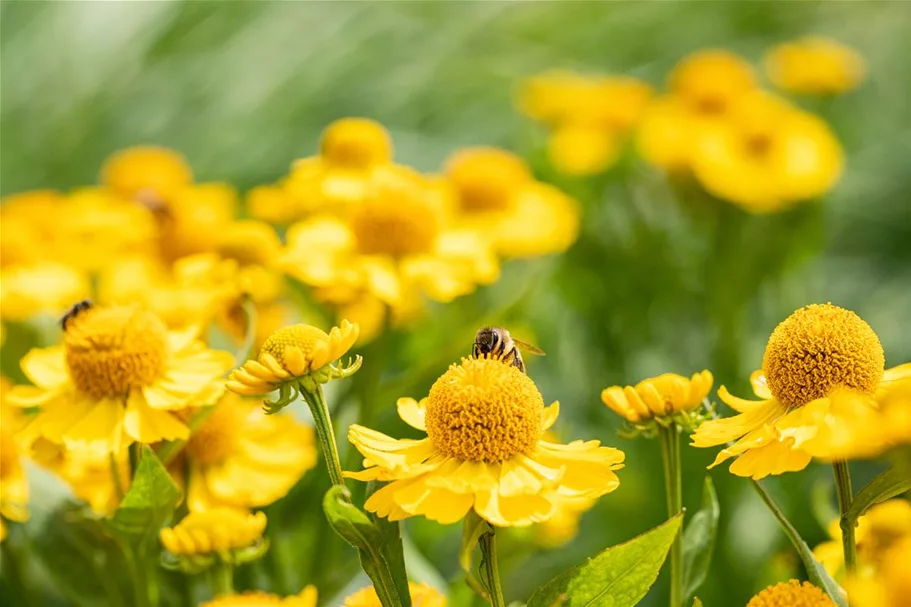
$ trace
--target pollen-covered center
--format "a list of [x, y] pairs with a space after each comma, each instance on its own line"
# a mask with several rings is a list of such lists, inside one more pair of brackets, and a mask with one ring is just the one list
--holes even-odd
[[786, 406], [797, 407], [816, 399], [828, 396], [834, 389], [842, 387], [873, 394], [883, 375], [885, 362], [883, 349], [877, 336], [868, 324], [854, 313], [830, 304], [820, 305], [814, 304], [798, 310], [776, 327], [769, 339], [763, 360], [763, 370], [773, 396]]
[[350, 223], [356, 237], [358, 250], [367, 255], [390, 255], [395, 257], [431, 252], [440, 228], [440, 216], [427, 198], [428, 194], [422, 184], [396, 178], [376, 184], [368, 196], [351, 210]]
[[75, 387], [80, 391], [94, 398], [118, 397], [127, 395], [131, 389], [150, 385], [162, 372], [166, 363], [167, 331], [162, 322], [154, 315], [141, 309], [130, 307], [100, 308], [94, 307], [77, 313], [67, 321], [64, 342], [66, 364]]
[[800, 583], [796, 580], [790, 580], [765, 589], [750, 600], [747, 607], [835, 607], [835, 603], [820, 589], [807, 582]]
[[[225, 462], [237, 449], [237, 445], [242, 429], [242, 420], [237, 413], [237, 408], [227, 401], [220, 404], [205, 421], [193, 434], [186, 446], [186, 450], [194, 464], [204, 468], [217, 466]], [[226, 399], [235, 399], [231, 395]]]
[[305, 361], [311, 361], [315, 351], [329, 343], [329, 336], [323, 331], [315, 327], [304, 324], [296, 324], [279, 329], [271, 334], [264, 343], [261, 349], [261, 353], [268, 353], [278, 361], [280, 365], [285, 366], [285, 352], [287, 348], [296, 348], [300, 350]]
[[498, 462], [533, 449], [540, 437], [544, 404], [540, 393], [531, 379], [513, 366], [497, 359], [463, 359], [460, 365], [453, 365], [431, 386], [426, 413], [427, 433], [434, 446], [447, 455], [464, 461]]

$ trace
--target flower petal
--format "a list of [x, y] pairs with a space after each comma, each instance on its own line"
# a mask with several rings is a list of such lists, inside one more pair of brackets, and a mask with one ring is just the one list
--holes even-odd
[[425, 414], [427, 399], [423, 399], [419, 402], [412, 398], [403, 397], [398, 399], [396, 404], [399, 417], [410, 426], [421, 431], [426, 431], [425, 418]]
[[31, 382], [42, 388], [49, 389], [57, 388], [69, 381], [69, 377], [66, 366], [63, 346], [55, 346], [50, 348], [40, 349], [32, 349], [23, 357], [20, 363], [22, 370]]
[[[787, 413], [787, 408], [776, 400], [758, 401], [750, 410], [733, 417], [707, 421], [700, 425], [692, 436], [692, 445], [698, 447], [707, 447], [719, 445], [737, 439], [746, 434], [778, 419]], [[723, 386], [719, 391], [719, 395], [722, 395]]]
[[549, 430], [554, 424], [559, 416], [560, 408], [559, 402], [556, 401], [548, 407], [544, 408], [542, 416], [542, 426], [541, 428], [542, 432]]
[[105, 398], [100, 400], [94, 400], [78, 394], [75, 401], [83, 401], [83, 408], [88, 403], [88, 413], [78, 422], [64, 432], [63, 437], [64, 444], [69, 448], [90, 453], [100, 456], [118, 452], [123, 442], [124, 412], [124, 402], [120, 399]]
[[134, 390], [130, 393], [124, 418], [124, 428], [128, 436], [140, 443], [149, 444], [165, 440], [183, 440], [189, 438], [190, 432], [188, 427], [184, 422], [168, 411], [150, 407], [141, 390]]

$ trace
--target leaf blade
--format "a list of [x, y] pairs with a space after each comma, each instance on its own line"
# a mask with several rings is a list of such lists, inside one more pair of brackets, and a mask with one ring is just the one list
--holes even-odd
[[702, 504], [700, 510], [695, 513], [683, 533], [684, 588], [683, 597], [692, 597], [705, 580], [710, 566], [716, 538], [720, 513], [717, 495], [710, 476], [705, 476]]
[[875, 505], [911, 490], [911, 473], [899, 466], [895, 466], [883, 472], [875, 477], [856, 494], [846, 515], [849, 519], [855, 521], [871, 507]]
[[139, 454], [136, 471], [129, 489], [112, 517], [106, 521], [106, 527], [116, 536], [134, 545], [157, 534], [159, 529], [169, 520], [181, 498], [180, 490], [151, 448], [143, 444]]

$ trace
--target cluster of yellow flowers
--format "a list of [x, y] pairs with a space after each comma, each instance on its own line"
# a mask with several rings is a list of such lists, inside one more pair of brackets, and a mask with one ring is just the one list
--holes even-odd
[[[548, 143], [549, 156], [555, 168], [570, 175], [594, 175], [611, 167], [620, 157], [624, 140], [634, 132], [638, 150], [646, 161], [677, 176], [691, 176], [709, 193], [757, 214], [777, 211], [828, 192], [840, 177], [843, 166], [843, 150], [826, 122], [781, 96], [762, 89], [754, 68], [744, 59], [726, 50], [712, 49], [695, 52], [678, 63], [667, 77], [667, 91], [657, 96], [649, 84], [631, 77], [586, 76], [570, 72], [549, 72], [529, 79], [520, 90], [518, 104], [523, 113], [548, 125], [552, 130]], [[832, 40], [809, 36], [771, 49], [763, 62], [769, 79], [779, 88], [792, 93], [830, 95], [854, 89], [864, 77], [864, 63], [854, 51]]]

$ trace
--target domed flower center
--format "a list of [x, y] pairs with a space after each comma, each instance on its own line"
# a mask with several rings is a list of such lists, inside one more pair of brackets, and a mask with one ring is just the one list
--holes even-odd
[[373, 165], [390, 162], [392, 158], [392, 145], [388, 132], [378, 123], [369, 119], [355, 118], [346, 118], [335, 122], [324, 130], [321, 143], [321, 156], [328, 162], [335, 165], [356, 169], [368, 168]]
[[795, 312], [776, 327], [769, 339], [763, 360], [763, 369], [770, 391], [783, 404], [790, 407], [799, 407], [813, 400], [827, 396], [836, 388], [847, 388], [871, 394], [875, 391], [883, 375], [885, 362], [883, 349], [877, 336], [867, 323], [854, 313], [830, 304], [808, 306]]
[[[242, 421], [237, 414], [237, 408], [228, 402], [222, 402], [217, 408], [193, 434], [186, 446], [187, 453], [195, 464], [201, 467], [206, 468], [220, 465], [228, 459], [236, 450], [239, 434], [242, 429]], [[236, 399], [232, 395], [226, 399]]]
[[440, 217], [428, 199], [428, 194], [422, 183], [396, 178], [383, 180], [375, 185], [368, 197], [352, 209], [350, 223], [355, 235], [359, 252], [370, 255], [389, 255], [396, 257], [425, 253], [432, 249], [440, 228]]
[[513, 366], [494, 359], [480, 359], [463, 359], [460, 365], [453, 365], [431, 386], [426, 413], [426, 425], [429, 438], [440, 451], [459, 460], [494, 462], [505, 460], [517, 454], [527, 452], [534, 448], [541, 435], [543, 398], [531, 379]]
[[766, 158], [771, 150], [773, 145], [773, 139], [767, 134], [754, 134], [747, 137], [744, 141], [744, 148], [748, 156], [760, 160]]
[[68, 320], [64, 340], [65, 358], [73, 383], [78, 390], [94, 398], [124, 397], [132, 389], [150, 385], [161, 373], [165, 365], [167, 345], [167, 331], [162, 322], [153, 314], [133, 307], [93, 308], [78, 313]]
[[521, 159], [507, 152], [491, 148], [466, 150], [454, 156], [447, 165], [446, 172], [458, 192], [462, 209], [468, 212], [503, 211], [511, 206], [514, 194], [521, 185], [532, 179], [531, 172]]
[[316, 350], [324, 347], [329, 341], [329, 336], [318, 328], [304, 324], [296, 324], [279, 329], [271, 334], [264, 343], [261, 349], [261, 353], [267, 353], [274, 357], [281, 366], [285, 367], [285, 349], [293, 347], [299, 349], [305, 360], [311, 360]]
[[225, 227], [220, 237], [217, 247], [217, 251], [222, 257], [235, 260], [243, 265], [258, 264], [267, 264], [277, 255], [281, 247], [281, 243], [276, 233], [269, 225], [256, 221], [237, 221]]
[[800, 583], [796, 580], [790, 580], [765, 589], [750, 600], [747, 607], [835, 607], [835, 603], [820, 589], [807, 582]]

